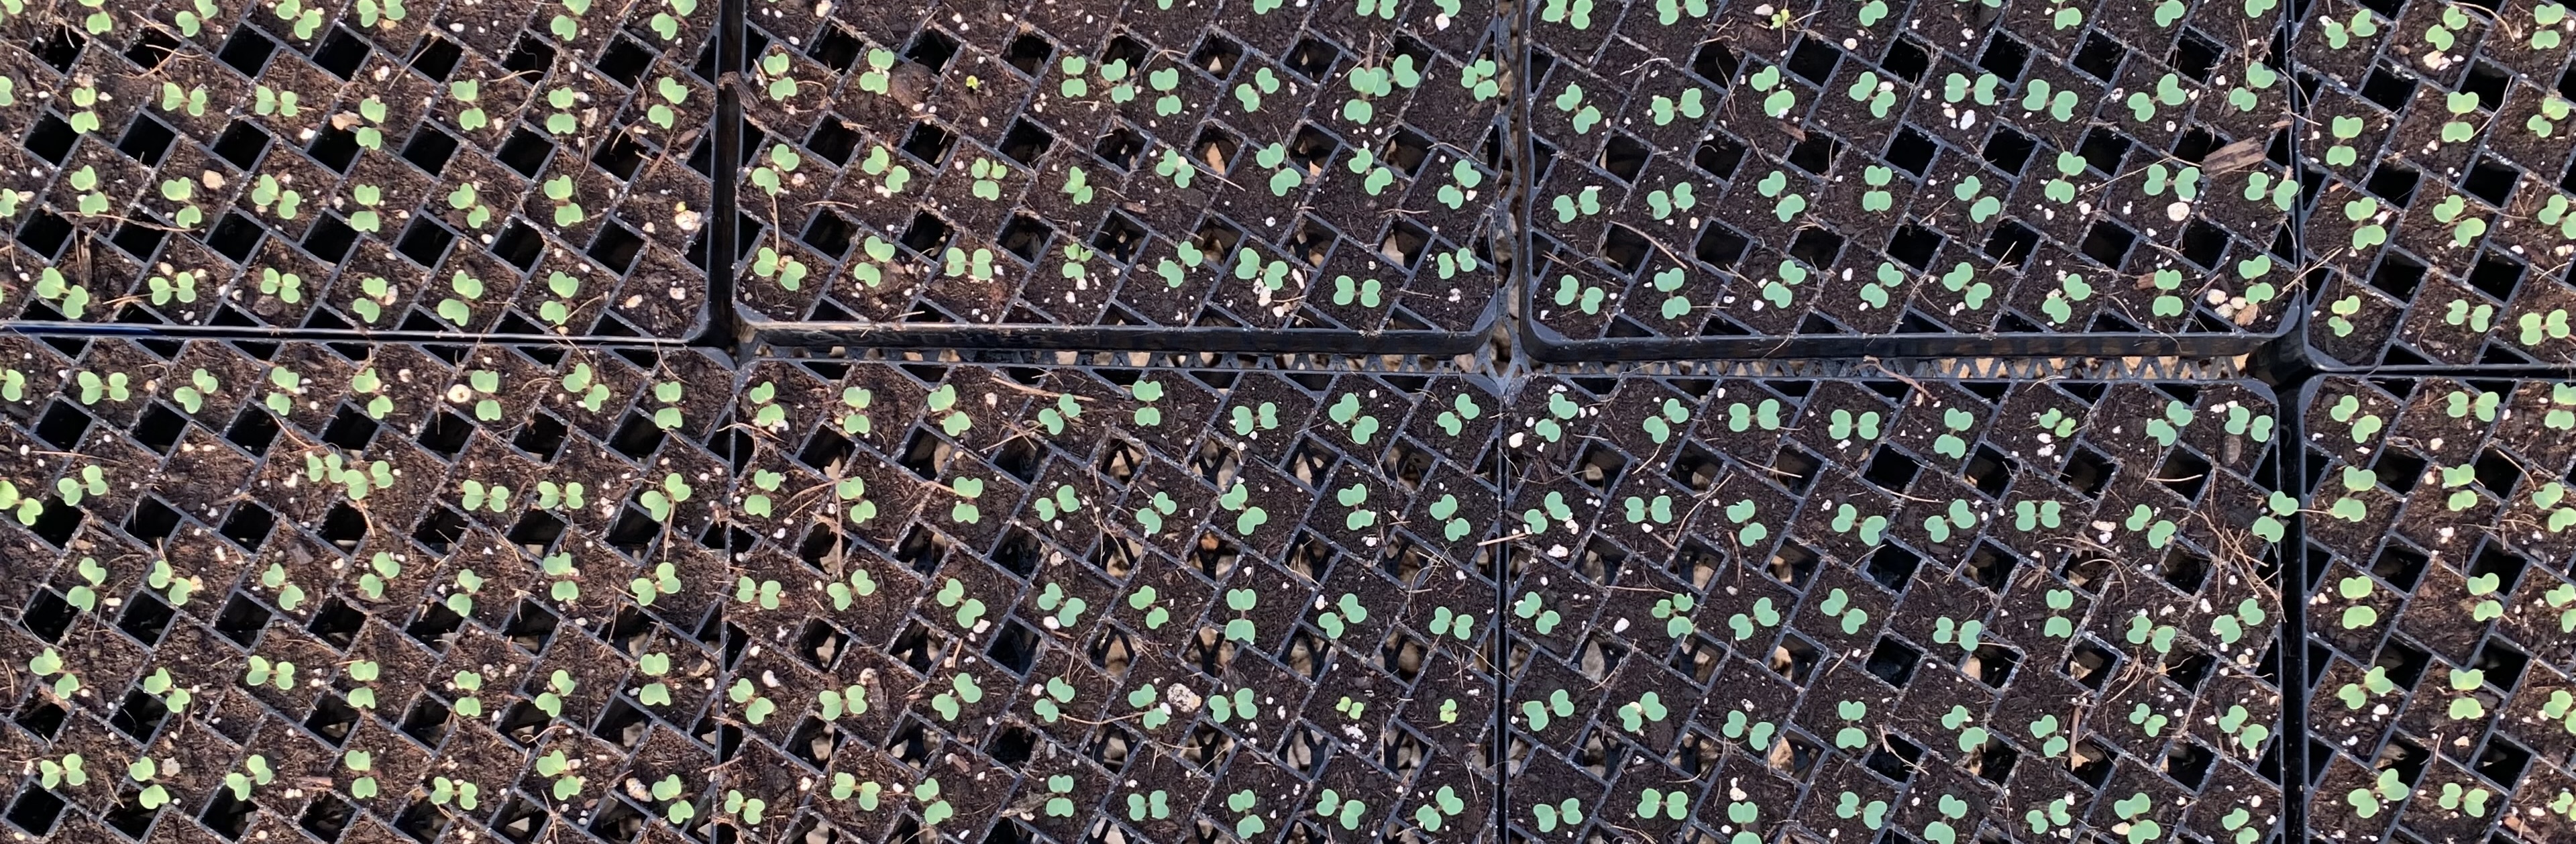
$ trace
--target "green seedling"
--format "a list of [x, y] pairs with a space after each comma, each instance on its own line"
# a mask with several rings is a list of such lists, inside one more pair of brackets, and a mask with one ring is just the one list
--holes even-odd
[[279, 660], [273, 663], [264, 657], [251, 655], [243, 681], [248, 687], [272, 686], [279, 691], [289, 691], [293, 688], [296, 667], [291, 661]]
[[671, 668], [670, 657], [667, 653], [653, 652], [642, 655], [638, 662], [640, 671], [652, 680], [634, 691], [638, 701], [649, 706], [670, 706], [673, 700], [667, 683], [660, 678], [667, 676]]

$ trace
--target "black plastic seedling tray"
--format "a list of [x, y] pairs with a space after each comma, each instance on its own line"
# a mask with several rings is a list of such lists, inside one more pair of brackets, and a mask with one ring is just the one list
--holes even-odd
[[2274, 4], [1709, 3], [1533, 4], [1525, 33], [1531, 190], [1523, 211], [1533, 257], [1520, 312], [1533, 353], [1554, 361], [1697, 357], [2137, 354], [2217, 356], [2245, 353], [2286, 332], [2302, 298], [2288, 213], [2294, 197], [2287, 126], [2290, 79], [2276, 43], [2284, 22]]
[[2576, 513], [2559, 500], [2576, 459], [2564, 445], [2576, 403], [2567, 381], [2450, 375], [2371, 377], [2332, 374], [2312, 381], [2301, 394], [2306, 552], [2307, 726], [2311, 739], [2309, 810], [2316, 835], [2349, 839], [2393, 834], [2428, 840], [2489, 836], [2541, 842], [2565, 835], [2569, 820], [2554, 807], [2572, 787], [2555, 751], [2566, 735], [2558, 701], [2566, 696], [2564, 607], [2576, 592], [2558, 563], [2569, 551], [2564, 529]]
[[1324, 8], [1269, 3], [1132, 7], [1114, 19], [1044, 3], [1011, 6], [1013, 26], [987, 27], [916, 5], [765, 9], [750, 18], [742, 179], [739, 299], [748, 330], [770, 343], [808, 345], [1188, 349], [1455, 354], [1480, 346], [1500, 313], [1516, 255], [1504, 200], [1513, 194], [1502, 74], [1511, 66], [1511, 40], [1488, 3], [1424, 1]]
[[2542, 2], [1554, 2], [824, 4], [743, 0], [234, 3], [180, 0], [0, 13], [0, 452], [0, 829], [30, 840], [171, 842], [1336, 841], [2552, 841], [2573, 836], [2576, 594], [2576, 448], [2564, 249], [2572, 13]]
[[162, 2], [127, 8], [11, 16], [0, 62], [17, 93], [0, 106], [8, 239], [0, 241], [0, 307], [17, 327], [52, 330], [99, 323], [273, 331], [409, 331], [466, 335], [696, 337], [710, 324], [703, 234], [713, 211], [707, 129], [714, 113], [713, 3], [639, 3], [591, 9], [520, 0], [463, 6], [368, 2], [341, 8]]
[[2430, 371], [2576, 365], [2565, 311], [2576, 295], [2565, 276], [2570, 155], [2576, 151], [2566, 130], [2567, 21], [2540, 22], [2556, 5], [2520, 3], [2498, 11], [2433, 3], [2363, 4], [2337, 0], [2310, 4], [2294, 52], [2302, 85], [2312, 88], [2297, 146], [2308, 182], [2303, 240], [2319, 280], [2306, 322], [2305, 341], [2315, 365], [2334, 371], [2385, 369]]
[[1929, 840], [1974, 835], [2228, 841], [2269, 841], [2286, 821], [2280, 754], [2298, 738], [2282, 731], [2280, 545], [2298, 508], [2275, 490], [2273, 448], [2286, 432], [2270, 390], [2246, 381], [1996, 381], [1894, 376], [1847, 379], [1697, 377], [1539, 378], [1520, 386], [1502, 431], [1511, 481], [1501, 516], [1510, 541], [1506, 688], [1512, 833], [1536, 840], [1686, 840], [1790, 828], [1826, 840]]
[[[10, 505], [0, 544], [14, 574], [0, 590], [12, 682], [5, 745], [16, 760], [5, 818], [26, 834], [53, 840], [248, 840], [431, 841], [587, 830], [601, 841], [631, 841], [649, 817], [703, 835], [723, 793], [707, 791], [740, 734], [720, 702], [725, 649], [743, 635], [723, 623], [724, 533], [712, 504], [725, 495], [730, 362], [696, 352], [421, 344], [9, 338], [0, 383], [0, 435], [15, 453], [0, 492]], [[673, 478], [701, 491], [674, 505]], [[637, 579], [694, 585], [654, 592]]]
[[12, 677], [5, 745], [29, 766], [8, 789], [8, 821], [59, 841], [308, 835], [342, 841], [580, 838], [587, 840], [908, 840], [919, 832], [977, 840], [1072, 840], [1109, 825], [1155, 840], [1210, 822], [1234, 832], [1443, 840], [1494, 812], [1496, 438], [1503, 402], [1479, 379], [1334, 373], [720, 359], [700, 352], [542, 346], [7, 340], [0, 401], [0, 438], [39, 457], [1, 469], [0, 548], [28, 574], [0, 588]]

